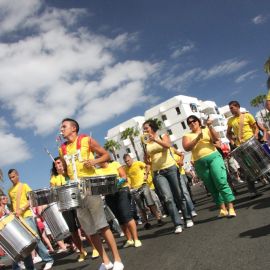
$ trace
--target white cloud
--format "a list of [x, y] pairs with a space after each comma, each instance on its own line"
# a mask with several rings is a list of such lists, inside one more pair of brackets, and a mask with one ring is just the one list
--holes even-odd
[[165, 79], [161, 81], [161, 85], [170, 90], [180, 91], [180, 92], [184, 93], [191, 84], [196, 81], [203, 81], [216, 78], [217, 77], [221, 77], [226, 75], [232, 74], [240, 70], [247, 65], [247, 61], [243, 60], [232, 59], [228, 59], [207, 69], [199, 67], [190, 69], [185, 71], [181, 74], [176, 74], [176, 71], [169, 70], [165, 75]]
[[249, 79], [255, 78], [254, 77], [255, 72], [256, 74], [256, 70], [252, 70], [247, 72], [243, 74], [242, 74], [235, 79], [236, 84], [237, 83], [240, 83]]
[[182, 45], [176, 48], [174, 47], [172, 47], [173, 51], [170, 57], [173, 59], [179, 58], [179, 57], [188, 52], [193, 50], [195, 47], [194, 43], [190, 42], [186, 43], [188, 44]]
[[257, 25], [259, 24], [263, 24], [266, 23], [269, 17], [270, 16], [266, 16], [261, 14], [259, 15], [255, 16], [257, 17], [252, 18], [252, 22]]
[[[79, 18], [86, 14], [86, 10], [80, 9], [67, 9], [63, 10], [46, 7], [43, 1], [27, 1], [27, 5], [22, 7], [20, 0], [2, 1], [0, 5], [3, 9], [0, 30], [5, 34], [11, 31], [14, 35], [14, 40], [9, 43], [0, 43], [0, 101], [3, 107], [11, 112], [16, 127], [24, 129], [33, 129], [36, 134], [47, 135], [57, 128], [62, 118], [69, 116], [81, 119], [85, 128], [101, 123], [110, 119], [112, 114], [119, 114], [127, 111], [146, 99], [145, 86], [148, 79], [155, 71], [159, 65], [148, 62], [136, 61], [130, 61], [118, 62], [117, 53], [124, 51], [137, 40], [137, 34], [121, 33], [113, 38], [109, 38], [103, 35], [98, 35], [84, 28], [78, 27]], [[120, 94], [129, 99], [128, 106], [117, 102], [115, 95], [121, 100]], [[16, 40], [15, 29], [20, 30], [27, 29], [28, 35], [21, 37], [21, 31]], [[102, 113], [101, 109], [105, 101], [109, 109], [113, 107], [112, 113], [106, 107]], [[86, 121], [89, 111], [91, 112], [91, 121]], [[131, 93], [130, 89], [137, 91], [140, 95]], [[92, 110], [89, 104], [96, 109]]]
[[1, 136], [0, 145], [0, 161], [1, 167], [17, 163], [18, 162], [22, 162], [30, 158], [31, 156], [26, 144], [26, 142], [21, 138], [17, 137], [13, 134], [9, 132], [8, 131], [9, 125], [6, 120], [2, 117], [0, 117], [0, 138]]

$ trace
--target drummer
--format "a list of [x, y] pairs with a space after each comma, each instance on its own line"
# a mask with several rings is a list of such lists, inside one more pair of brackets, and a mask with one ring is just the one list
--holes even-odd
[[[91, 177], [95, 175], [95, 166], [103, 162], [107, 161], [110, 157], [107, 151], [102, 147], [90, 136], [86, 136], [78, 135], [79, 129], [79, 124], [74, 119], [68, 118], [61, 121], [61, 133], [66, 141], [60, 148], [59, 151], [60, 157], [64, 158], [67, 164], [67, 173], [71, 181], [78, 180], [77, 178]], [[81, 225], [86, 234], [91, 236], [91, 238], [94, 244], [102, 258], [103, 263], [100, 265], [99, 270], [113, 269], [114, 270], [121, 270], [125, 268], [121, 260], [117, 247], [116, 242], [107, 222], [103, 207], [103, 202], [100, 196], [94, 196], [86, 195], [83, 201], [85, 208], [77, 208], [77, 215]], [[102, 242], [99, 233], [100, 233], [111, 249], [114, 259], [114, 265], [109, 259], [102, 245]], [[100, 157], [95, 160], [94, 154], [98, 155]]]
[[[87, 253], [86, 252], [83, 247], [83, 245], [81, 239], [79, 235], [79, 230], [80, 226], [78, 218], [75, 210], [71, 210], [67, 211], [61, 212], [69, 228], [70, 234], [71, 232], [72, 239], [75, 245], [79, 250], [80, 251], [80, 255], [78, 259], [78, 263], [84, 261]], [[53, 159], [56, 160], [52, 163], [51, 174], [50, 184], [52, 188], [53, 187], [61, 186], [66, 184], [65, 171], [65, 162], [59, 157], [57, 157]], [[92, 258], [96, 258], [99, 256], [98, 252], [94, 247], [90, 238], [88, 236], [87, 238], [88, 242], [90, 243], [93, 248], [92, 254]]]
[[[259, 131], [254, 118], [250, 113], [246, 112], [242, 113], [240, 110], [240, 105], [238, 101], [232, 101], [228, 104], [231, 112], [233, 116], [228, 120], [227, 127], [228, 125], [227, 132], [227, 138], [229, 139], [230, 143], [233, 148], [237, 147], [244, 143], [253, 137], [258, 139], [258, 135]], [[246, 179], [248, 185], [248, 189], [250, 194], [250, 199], [254, 198], [261, 195], [257, 190], [255, 186], [255, 179], [249, 179], [248, 177], [244, 176]]]
[[[10, 199], [11, 205], [11, 209], [15, 214], [17, 216], [24, 218], [25, 222], [37, 233], [38, 231], [35, 223], [33, 217], [32, 213], [29, 207], [29, 202], [27, 197], [27, 193], [32, 189], [25, 183], [21, 183], [19, 177], [19, 172], [15, 169], [10, 169], [8, 172], [8, 176], [13, 186], [9, 189], [8, 194]], [[48, 251], [39, 237], [37, 240], [37, 251], [39, 255], [46, 264], [45, 265], [44, 270], [47, 270], [52, 268], [54, 262], [53, 258], [49, 255]], [[34, 269], [31, 253], [24, 261], [26, 269]], [[19, 269], [18, 263], [14, 262], [13, 265], [13, 270]]]

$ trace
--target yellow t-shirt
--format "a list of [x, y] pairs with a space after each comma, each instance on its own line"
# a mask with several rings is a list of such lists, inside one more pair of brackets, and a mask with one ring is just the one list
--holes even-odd
[[[96, 175], [95, 170], [94, 168], [87, 168], [83, 165], [83, 161], [90, 159], [94, 159], [94, 157], [93, 153], [89, 151], [89, 137], [83, 137], [81, 140], [81, 145], [80, 152], [82, 160], [80, 161], [77, 157], [75, 161], [77, 172], [77, 174], [78, 178], [87, 177], [91, 176]], [[78, 136], [75, 141], [66, 145], [67, 154], [65, 156], [63, 155], [61, 147], [59, 149], [59, 155], [64, 158], [67, 164], [67, 173], [70, 178], [70, 180], [74, 180], [73, 170], [72, 165], [70, 158], [70, 155], [74, 155], [77, 154], [77, 142]]]
[[59, 174], [60, 175], [55, 176], [55, 175], [52, 176], [50, 180], [50, 184], [52, 187], [61, 186], [66, 184], [66, 180], [64, 176]]
[[[108, 163], [108, 167], [104, 168], [100, 168], [96, 169], [96, 174], [99, 175], [109, 175], [116, 174], [118, 179], [120, 176], [118, 170], [121, 166], [122, 167], [120, 163], [115, 161], [114, 161], [110, 163]], [[125, 187], [129, 185], [128, 184], [127, 182], [123, 184], [122, 183], [121, 187]]]
[[175, 161], [172, 156], [169, 149], [163, 148], [162, 146], [155, 142], [151, 142], [147, 144], [146, 145], [146, 149], [148, 154], [149, 154], [151, 162], [151, 164], [153, 172], [171, 167], [171, 166], [175, 165]]
[[[10, 199], [12, 210], [14, 211], [16, 210], [17, 202], [17, 196], [18, 188], [20, 184], [23, 184], [20, 201], [19, 206], [19, 208], [23, 208], [28, 203], [27, 194], [28, 192], [32, 190], [26, 183], [20, 183], [20, 182], [13, 186], [9, 189], [8, 194]], [[30, 209], [28, 208], [27, 210], [23, 212], [22, 217], [24, 218], [32, 216], [32, 213]]]
[[236, 143], [236, 145], [239, 145], [244, 142], [245, 142], [251, 138], [254, 134], [252, 127], [256, 122], [254, 117], [249, 113], [244, 113], [244, 117], [242, 133], [242, 142], [240, 143], [239, 139], [240, 133], [239, 127], [240, 121], [240, 116], [234, 116], [229, 119], [227, 125], [228, 127], [233, 129], [233, 131], [237, 138]]
[[[216, 151], [217, 151], [216, 147], [213, 144], [209, 135], [209, 130], [208, 128], [204, 128], [203, 130], [202, 128], [203, 137], [194, 147], [192, 150], [192, 160], [195, 161], [199, 160], [199, 159], [207, 156], [211, 154]], [[188, 137], [192, 141], [199, 135], [196, 133], [191, 132], [184, 135], [184, 136]]]
[[[130, 183], [131, 187], [132, 188], [136, 189], [141, 187], [145, 182], [144, 178], [146, 170], [146, 165], [144, 162], [138, 161], [134, 161], [130, 167], [126, 166], [124, 168], [125, 170]], [[149, 179], [149, 176], [148, 177]]]

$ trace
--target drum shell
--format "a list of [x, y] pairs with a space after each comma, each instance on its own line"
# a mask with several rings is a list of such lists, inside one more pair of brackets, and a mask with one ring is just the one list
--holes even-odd
[[236, 159], [240, 166], [244, 171], [251, 179], [249, 180], [255, 180], [265, 174], [270, 170], [270, 156], [264, 149], [258, 141], [253, 137], [247, 141], [240, 146], [231, 152], [231, 155]]
[[102, 176], [96, 176], [84, 178], [81, 179], [81, 182], [82, 192], [84, 196], [89, 195], [105, 195], [112, 194], [116, 192], [117, 192], [117, 188], [116, 183], [117, 179], [117, 175], [106, 175]]
[[33, 190], [29, 192], [28, 191], [27, 197], [28, 195], [29, 201], [31, 206], [34, 207], [45, 205], [52, 203], [56, 201], [53, 191], [51, 188], [45, 188], [43, 189]]
[[64, 239], [70, 235], [69, 228], [62, 214], [59, 210], [57, 203], [51, 203], [47, 208], [42, 211], [41, 215], [42, 217], [46, 222], [50, 230], [55, 241], [63, 240]]
[[[23, 260], [25, 258], [36, 248], [37, 244], [37, 239], [12, 213], [13, 218], [8, 224], [7, 223], [1, 231], [0, 229], [0, 239], [1, 245], [5, 252], [10, 256], [12, 260], [17, 261]], [[1, 218], [0, 222], [6, 218], [7, 218], [11, 215]]]
[[59, 210], [61, 212], [81, 207], [82, 201], [78, 182], [74, 183], [68, 184], [61, 186], [57, 187], [56, 186], [54, 191]]

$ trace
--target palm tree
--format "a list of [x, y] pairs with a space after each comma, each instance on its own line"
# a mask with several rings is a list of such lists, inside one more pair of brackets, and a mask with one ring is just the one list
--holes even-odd
[[264, 103], [266, 99], [266, 95], [262, 94], [260, 95], [259, 95], [254, 98], [250, 101], [250, 105], [253, 107], [258, 107], [262, 106], [264, 109]]
[[135, 146], [135, 142], [134, 141], [135, 137], [139, 136], [140, 133], [138, 129], [133, 127], [129, 128], [127, 128], [123, 131], [121, 135], [121, 139], [124, 140], [129, 139], [131, 143], [133, 148], [136, 155], [137, 160], [140, 160], [137, 150]]
[[266, 62], [265, 61], [264, 67], [264, 71], [268, 74], [267, 87], [268, 91], [270, 91], [270, 56]]
[[116, 151], [117, 150], [119, 150], [121, 146], [119, 143], [113, 140], [109, 140], [104, 144], [104, 148], [110, 152], [111, 152], [114, 158], [114, 160], [117, 160]]

